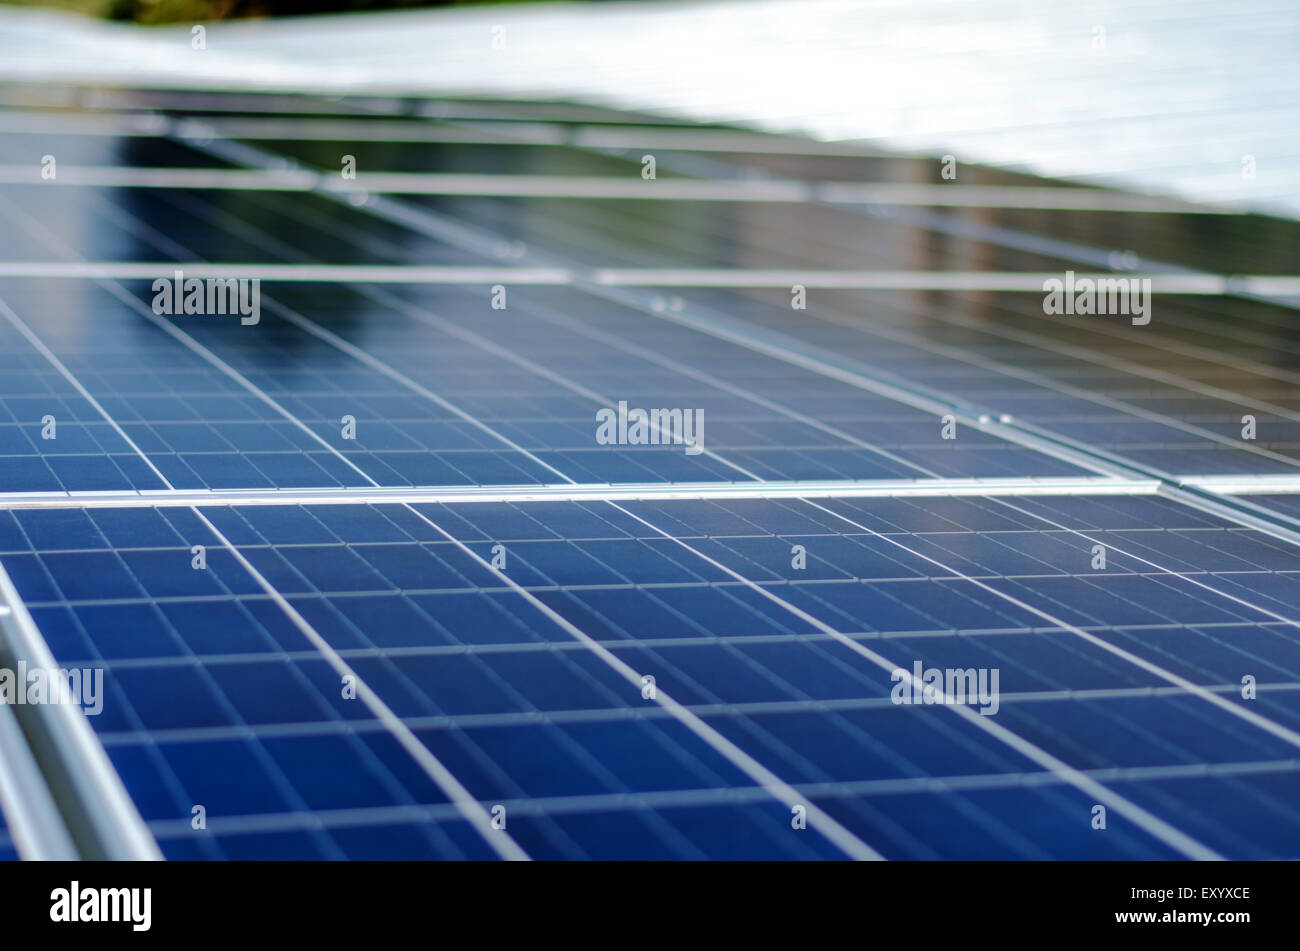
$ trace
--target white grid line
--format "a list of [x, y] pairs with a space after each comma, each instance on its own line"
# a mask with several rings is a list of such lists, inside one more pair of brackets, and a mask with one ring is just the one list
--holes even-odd
[[[503, 800], [509, 814], [549, 816], [726, 805], [733, 806], [763, 801], [768, 793], [760, 788], [739, 786], [707, 789]], [[799, 783], [798, 790], [805, 799], [852, 799], [899, 795], [918, 795], [1044, 788], [1065, 784], [1059, 775], [1046, 771], [810, 783]], [[1300, 760], [1267, 760], [1212, 764], [1101, 768], [1079, 771], [1088, 779], [1103, 783], [1174, 782], [1185, 779], [1211, 779], [1283, 774], [1300, 771]], [[326, 810], [311, 814], [327, 828], [447, 821], [450, 817], [448, 808], [435, 806], [402, 806], [366, 809]], [[218, 818], [210, 821], [210, 835], [269, 832], [311, 827], [311, 817], [291, 812]], [[151, 829], [162, 839], [192, 835], [187, 823], [159, 821], [151, 823]]]

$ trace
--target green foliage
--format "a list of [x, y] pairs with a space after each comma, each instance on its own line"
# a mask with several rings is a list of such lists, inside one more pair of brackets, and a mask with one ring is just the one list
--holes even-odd
[[142, 24], [193, 23], [227, 19], [301, 15], [474, 4], [501, 0], [5, 0], [16, 5], [49, 7], [112, 20], [137, 22]]

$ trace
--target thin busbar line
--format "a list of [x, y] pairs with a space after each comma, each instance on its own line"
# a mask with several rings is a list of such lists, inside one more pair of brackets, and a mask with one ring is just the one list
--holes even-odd
[[435, 143], [569, 147], [611, 149], [651, 147], [673, 151], [738, 152], [759, 155], [791, 155], [869, 159], [895, 156], [850, 143], [825, 142], [752, 131], [627, 125], [618, 128], [580, 123], [565, 127], [533, 121], [462, 120], [433, 123], [415, 119], [262, 117], [257, 116], [184, 118], [172, 118], [161, 112], [99, 112], [74, 115], [28, 112], [0, 112], [0, 132], [23, 134], [58, 134], [92, 136], [164, 137], [173, 131], [183, 136], [213, 139]]
[[[762, 802], [768, 794], [759, 787], [737, 787], [544, 797], [502, 801], [508, 813], [543, 817], [620, 812], [635, 809], [664, 809], [732, 806]], [[803, 783], [802, 789], [818, 799], [853, 799], [891, 796], [1035, 789], [1064, 784], [1060, 777], [1049, 772], [1018, 772]], [[1259, 760], [1216, 764], [1181, 764], [1146, 767], [1115, 767], [1079, 771], [1095, 781], [1132, 783], [1252, 777], [1300, 772], [1300, 760]], [[326, 829], [447, 820], [450, 809], [440, 805], [326, 810], [313, 814]], [[310, 828], [310, 818], [294, 813], [264, 813], [214, 819], [210, 823], [219, 834], [260, 833]], [[187, 822], [166, 820], [152, 822], [149, 827], [159, 839], [182, 837], [189, 831]]]
[[[1238, 580], [1260, 577], [1300, 580], [1300, 569], [1282, 570], [1254, 568], [1198, 571], [1175, 574], [1168, 569], [1070, 573], [1046, 570], [1003, 574], [983, 572], [970, 575], [976, 579], [1019, 582], [1076, 580], [1090, 583], [1110, 579], [1159, 579], [1172, 575], [1189, 582], [1201, 574]], [[559, 584], [552, 582], [530, 583], [522, 586], [537, 593], [689, 592], [710, 589], [721, 591], [741, 586], [735, 581], [625, 582]], [[72, 600], [30, 601], [32, 607], [47, 608], [66, 603], [79, 608], [109, 605], [204, 605], [221, 603], [236, 599], [234, 595], [176, 595], [151, 597], [78, 598]], [[927, 582], [958, 580], [946, 575], [933, 576], [900, 574], [871, 577], [814, 577], [799, 583], [814, 593], [820, 587], [834, 588], [850, 584], [915, 585]], [[294, 550], [347, 549], [364, 552], [378, 548], [411, 547], [412, 543], [374, 545], [336, 542], [324, 546], [316, 544], [244, 545], [245, 551]], [[1295, 622], [1242, 599], [1225, 596], [1241, 605], [1269, 615], [1272, 622], [1241, 620], [1241, 625], [1294, 626]], [[462, 587], [423, 587], [418, 584], [403, 586], [399, 592], [406, 595], [453, 595], [465, 593]], [[1002, 629], [959, 629], [929, 636], [979, 636], [986, 634], [1045, 632], [1052, 628], [1027, 628], [1015, 633]], [[295, 591], [294, 595], [305, 600], [321, 600], [342, 592], [327, 593]], [[100, 549], [80, 550], [42, 549], [43, 554], [93, 554]], [[160, 549], [130, 548], [134, 554], [175, 551], [174, 547]], [[355, 597], [377, 597], [384, 592], [373, 591], [345, 592]], [[773, 587], [784, 587], [790, 583], [784, 579], [755, 582]], [[485, 584], [478, 587], [479, 592], [490, 593], [506, 589]], [[902, 632], [880, 633], [881, 638], [902, 638]], [[732, 540], [722, 536], [706, 536], [713, 541], [721, 543]], [[941, 548], [945, 537], [926, 539]], [[1103, 631], [1127, 625], [1100, 625]], [[703, 539], [704, 535], [693, 533], [682, 537]], [[465, 649], [463, 653], [487, 652], [480, 649]], [[1121, 549], [1111, 548], [1117, 554], [1130, 555]], [[242, 595], [245, 599], [257, 600], [257, 595]], [[794, 535], [790, 538], [809, 539], [807, 535]], [[867, 635], [850, 633], [861, 639]], [[840, 536], [851, 540], [851, 534]]]
[[46, 184], [68, 187], [188, 189], [295, 192], [321, 190], [345, 193], [602, 200], [794, 203], [820, 202], [841, 205], [866, 205], [1017, 209], [1223, 215], [1234, 214], [1236, 209], [1217, 204], [1198, 208], [1179, 201], [1097, 189], [1062, 186], [936, 185], [915, 183], [827, 181], [767, 178], [708, 179], [677, 177], [646, 181], [637, 176], [614, 176], [405, 172], [358, 172], [353, 179], [308, 169], [249, 169], [112, 166], [63, 166], [55, 178], [42, 178], [43, 168], [33, 165], [0, 165], [0, 184]]
[[[1061, 272], [950, 271], [795, 268], [689, 268], [627, 267], [569, 268], [547, 267], [332, 264], [325, 265], [192, 261], [8, 261], [0, 261], [0, 277], [147, 280], [170, 277], [178, 269], [195, 278], [255, 278], [274, 282], [406, 284], [465, 284], [576, 285], [587, 282], [606, 287], [668, 287], [774, 289], [801, 285], [809, 289], [856, 290], [986, 291], [1044, 294], [1044, 282], [1061, 279]], [[1135, 281], [1150, 280], [1153, 293], [1199, 296], [1300, 296], [1300, 275], [1251, 275], [1079, 272], [1074, 280], [1109, 281], [1119, 278]], [[366, 209], [373, 201], [352, 206]]]
[[276, 264], [240, 262], [173, 261], [141, 262], [68, 260], [64, 261], [0, 261], [0, 277], [40, 278], [44, 279], [141, 280], [171, 279], [178, 270], [192, 278], [248, 278], [287, 283], [349, 283], [353, 282], [439, 284], [485, 284], [504, 283], [526, 285], [564, 285], [572, 282], [573, 274], [566, 269], [517, 267], [505, 265], [479, 266], [303, 264]]
[[[384, 658], [580, 652], [586, 648], [576, 641], [527, 642], [492, 642], [473, 644], [343, 648], [338, 651], [345, 658]], [[1036, 636], [1066, 633], [1049, 626], [1036, 627], [939, 629], [901, 631], [844, 631], [844, 635], [861, 641], [1000, 637], [1005, 636]], [[727, 635], [727, 644], [765, 645], [832, 640], [821, 632]], [[185, 654], [175, 657], [115, 658], [101, 660], [106, 669], [151, 669], [193, 665], [197, 662]], [[1079, 625], [1086, 630], [1137, 633], [1181, 631], [1188, 625], [1167, 622], [1142, 625]], [[203, 663], [208, 665], [241, 664], [266, 660], [266, 654], [261, 652], [203, 654]], [[1268, 630], [1277, 623], [1234, 620], [1198, 623], [1196, 627], [1203, 630]], [[698, 647], [706, 648], [719, 646], [713, 639], [679, 635], [655, 639], [654, 646], [666, 648]], [[281, 655], [287, 660], [308, 660], [317, 656], [314, 652], [284, 650]], [[601, 643], [612, 649], [627, 647], [629, 642], [623, 638], [597, 638]], [[1152, 686], [1132, 689], [1150, 692], [1153, 696], [1167, 690], [1182, 696], [1179, 688]], [[1061, 691], [1063, 695], [1128, 688], [1066, 688]], [[440, 594], [464, 593], [465, 588], [433, 590]], [[744, 587], [737, 582], [711, 582], [718, 587]], [[1291, 690], [1291, 682], [1273, 682], [1273, 687]], [[234, 596], [223, 596], [203, 603], [235, 600]], [[912, 580], [957, 580], [945, 575], [941, 578]], [[579, 586], [563, 586], [564, 591], [579, 590]], [[672, 585], [660, 584], [658, 589], [672, 589]], [[265, 595], [243, 595], [251, 600]], [[1214, 685], [1202, 685], [1209, 689], [1219, 689]], [[656, 589], [656, 585], [646, 584], [645, 588]], [[179, 603], [202, 603], [184, 600]], [[1241, 690], [1238, 683], [1232, 690]]]
[[[382, 730], [382, 724], [374, 723], [325, 720], [252, 724], [245, 726], [188, 727], [153, 730], [147, 735], [125, 731], [99, 735], [105, 746], [137, 746], [157, 742], [204, 742], [234, 739], [251, 735], [264, 739], [339, 736], [354, 728], [364, 733]], [[529, 726], [544, 723], [555, 725], [620, 723], [633, 719], [671, 719], [670, 711], [657, 707], [635, 710], [619, 707], [514, 712], [415, 716], [405, 718], [413, 728], [424, 730], [456, 730]], [[775, 701], [696, 703], [682, 705], [699, 717], [745, 717], [808, 713], [892, 711], [898, 706], [890, 697]], [[1073, 703], [1106, 700], [1179, 698], [1187, 696], [1181, 687], [1144, 687], [1069, 689], [1045, 691], [999, 692], [999, 704]], [[1256, 684], [1259, 692], [1300, 692], [1300, 682], [1271, 682]], [[1224, 694], [1239, 693], [1241, 684], [1207, 684], [1205, 689]], [[1196, 770], [1215, 765], [1211, 763], [1187, 764]], [[626, 642], [601, 642], [612, 647], [626, 646]], [[656, 639], [654, 647], [663, 645]]]

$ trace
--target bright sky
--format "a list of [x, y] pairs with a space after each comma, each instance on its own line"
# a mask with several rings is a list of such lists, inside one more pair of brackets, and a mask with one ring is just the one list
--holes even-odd
[[0, 78], [345, 92], [374, 91], [571, 99], [841, 139], [865, 138], [890, 147], [995, 164], [1208, 201], [1233, 201], [1300, 215], [1300, 22], [1292, 0], [1185, 0], [1176, 4], [1151, 0], [906, 0], [741, 0], [737, 1], [496, 6], [208, 26], [203, 49], [193, 49], [190, 26], [156, 29], [84, 21], [43, 11], [0, 7]]

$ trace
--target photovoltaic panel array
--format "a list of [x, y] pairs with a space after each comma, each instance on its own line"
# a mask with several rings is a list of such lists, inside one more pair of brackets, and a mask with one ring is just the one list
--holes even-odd
[[[1293, 292], [1252, 281], [1287, 271], [1271, 254], [1300, 227], [973, 167], [944, 179], [939, 161], [548, 104], [443, 103], [434, 119], [415, 103], [132, 93], [102, 99], [96, 111], [43, 108], [30, 91], [5, 91], [0, 131], [0, 561], [33, 631], [62, 668], [103, 672], [101, 707], [86, 717], [146, 832], [167, 858], [1293, 858], [1300, 854], [1297, 790], [1300, 520]], [[1100, 272], [1151, 277], [1150, 320], [1045, 314], [1041, 279]], [[255, 315], [167, 313], [156, 297], [176, 277], [261, 280]], [[695, 424], [691, 443], [642, 444], [600, 421], [656, 407]]]

